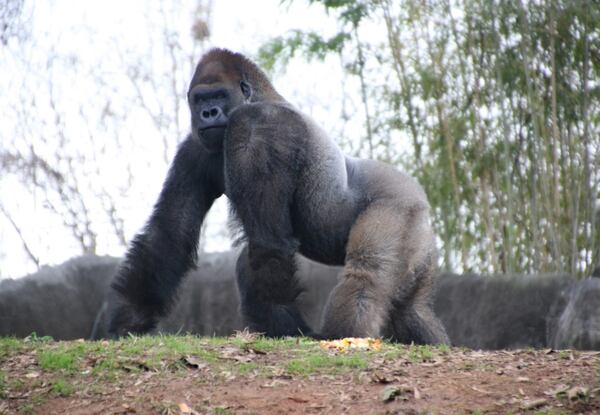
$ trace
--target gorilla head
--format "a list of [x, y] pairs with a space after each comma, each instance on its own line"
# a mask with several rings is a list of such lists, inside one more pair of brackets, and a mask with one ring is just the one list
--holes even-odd
[[282, 97], [277, 93], [262, 70], [242, 55], [219, 49], [213, 49], [205, 55], [199, 63], [191, 82], [188, 93], [188, 102], [191, 114], [192, 136], [199, 138], [209, 151], [221, 151], [225, 133], [231, 113], [241, 105], [253, 102], [268, 101], [283, 101]]

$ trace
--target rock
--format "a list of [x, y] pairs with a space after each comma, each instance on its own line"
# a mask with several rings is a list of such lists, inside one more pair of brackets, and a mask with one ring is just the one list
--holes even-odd
[[[499, 276], [455, 275], [449, 274], [441, 277], [434, 309], [445, 325], [453, 345], [479, 349], [525, 348], [530, 347], [572, 348], [600, 350], [600, 279], [590, 279], [577, 282], [565, 275], [513, 276]], [[111, 301], [107, 296], [109, 283], [120, 262], [119, 258], [83, 256], [54, 267], [45, 267], [36, 273], [20, 279], [0, 281], [0, 335], [26, 336], [33, 332], [40, 336], [50, 335], [56, 339], [101, 338], [106, 337], [106, 314]], [[159, 330], [166, 332], [188, 332], [204, 335], [228, 335], [243, 328], [239, 312], [239, 301], [234, 275], [237, 251], [201, 255], [197, 268], [188, 274], [179, 290], [179, 299], [171, 313], [159, 323]], [[299, 261], [299, 275], [306, 290], [295, 300], [310, 328], [319, 328], [322, 310], [330, 292], [336, 283], [341, 268], [322, 265], [303, 259]]]
[[561, 349], [600, 350], [600, 279], [596, 278], [590, 278], [575, 283], [569, 293], [568, 297], [568, 301], [558, 320], [555, 331], [551, 334], [550, 343], [552, 348]]

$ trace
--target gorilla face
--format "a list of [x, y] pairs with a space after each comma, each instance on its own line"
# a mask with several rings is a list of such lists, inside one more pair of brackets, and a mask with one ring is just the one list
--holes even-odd
[[239, 106], [250, 101], [252, 94], [252, 85], [246, 80], [242, 79], [239, 73], [232, 68], [226, 68], [222, 62], [210, 62], [198, 67], [191, 83], [188, 94], [188, 102], [191, 114], [192, 133], [195, 138], [200, 139], [204, 146], [210, 151], [221, 151], [226, 130], [231, 112]]

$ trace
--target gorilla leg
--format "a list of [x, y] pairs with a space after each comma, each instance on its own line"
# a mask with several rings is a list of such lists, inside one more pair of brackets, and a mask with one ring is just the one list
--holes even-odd
[[269, 125], [259, 129], [252, 128], [253, 123], [262, 123], [266, 125], [273, 116], [272, 111], [289, 111], [285, 109], [262, 110], [255, 108], [239, 117], [232, 116], [231, 126], [225, 141], [225, 174], [226, 192], [235, 213], [241, 222], [248, 244], [238, 263], [238, 282], [244, 318], [252, 329], [274, 335], [297, 334], [299, 330], [306, 332], [307, 327], [291, 304], [301, 292], [295, 272], [294, 256], [298, 247], [298, 240], [294, 238], [290, 210], [296, 185], [297, 170], [293, 167], [297, 165], [294, 140], [272, 140], [276, 136]]
[[351, 230], [347, 246], [346, 261], [342, 278], [331, 294], [323, 319], [322, 336], [332, 338], [348, 336], [372, 337], [391, 336], [400, 341], [415, 341], [428, 343], [447, 342], [447, 337], [438, 319], [434, 317], [430, 302], [431, 290], [431, 280], [430, 269], [433, 264], [433, 255], [435, 251], [433, 234], [428, 223], [427, 209], [422, 206], [396, 206], [381, 203], [370, 206], [359, 218]]
[[434, 284], [433, 275], [435, 267], [435, 256], [431, 256], [431, 261], [428, 261], [419, 267], [415, 271], [419, 285], [412, 299], [405, 303], [394, 301], [394, 306], [386, 335], [396, 341], [404, 343], [429, 344], [450, 344], [448, 336], [442, 323], [435, 314], [433, 310]]
[[[263, 265], [255, 269], [249, 259], [247, 246], [242, 252], [238, 259], [236, 272], [238, 287], [240, 294], [240, 305], [245, 327], [253, 331], [259, 332], [271, 337], [301, 335], [308, 335], [310, 330], [302, 317], [295, 304], [275, 304], [270, 297], [270, 294], [282, 289], [291, 289], [280, 284], [282, 274], [293, 272], [293, 269], [288, 269], [294, 262], [288, 262], [276, 257], [271, 258]], [[262, 285], [258, 284], [254, 276], [256, 272], [263, 274], [261, 279]], [[270, 288], [269, 279], [273, 279], [275, 283]], [[296, 289], [292, 289], [292, 296], [296, 295]], [[282, 292], [280, 296], [289, 296]]]

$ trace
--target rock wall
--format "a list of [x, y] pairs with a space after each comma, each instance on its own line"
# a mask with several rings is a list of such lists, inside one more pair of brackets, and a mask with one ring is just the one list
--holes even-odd
[[[443, 275], [440, 280], [435, 306], [436, 311], [444, 323], [453, 344], [478, 349], [541, 347], [590, 349], [600, 350], [600, 278], [576, 281], [565, 275], [483, 277], [475, 275]], [[106, 312], [111, 304], [107, 295], [109, 283], [119, 263], [118, 258], [86, 256], [76, 258], [56, 267], [46, 267], [36, 273], [19, 280], [0, 280], [0, 335], [12, 335], [23, 337], [35, 332], [39, 335], [50, 335], [56, 339], [101, 338], [106, 336]], [[196, 269], [188, 275], [179, 292], [179, 299], [174, 309], [159, 325], [159, 330], [166, 332], [190, 332], [205, 335], [228, 335], [243, 327], [238, 311], [239, 303], [234, 274], [237, 251], [223, 253], [203, 255]], [[311, 328], [318, 328], [322, 309], [339, 273], [339, 268], [325, 266], [301, 259], [299, 266], [299, 275], [306, 290], [297, 298], [297, 304]]]

